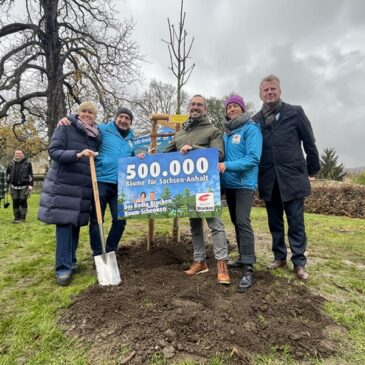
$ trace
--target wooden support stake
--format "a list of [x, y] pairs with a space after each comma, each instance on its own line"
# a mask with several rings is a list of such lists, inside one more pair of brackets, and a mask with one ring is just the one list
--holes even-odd
[[[151, 142], [150, 147], [152, 150], [151, 154], [152, 153], [156, 153], [157, 139], [157, 133], [158, 121], [153, 119], [151, 119], [152, 120], [151, 137]], [[147, 246], [147, 250], [151, 250], [151, 246], [154, 242], [155, 230], [154, 222], [154, 219], [149, 219], [148, 224], [148, 235]]]

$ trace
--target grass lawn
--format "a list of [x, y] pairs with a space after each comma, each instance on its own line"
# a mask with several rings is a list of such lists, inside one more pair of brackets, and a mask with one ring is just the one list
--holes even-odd
[[[65, 288], [55, 285], [54, 266], [55, 228], [39, 222], [36, 218], [40, 195], [34, 194], [29, 200], [29, 216], [25, 224], [12, 224], [12, 209], [0, 209], [0, 365], [45, 364], [59, 364], [84, 365], [89, 364], [87, 357], [88, 348], [75, 340], [65, 337], [55, 322], [61, 308], [65, 308], [72, 302], [72, 298], [89, 286], [96, 283], [88, 241], [87, 229], [82, 227], [78, 257], [83, 272], [75, 277], [71, 286]], [[338, 338], [339, 353], [334, 357], [323, 360], [319, 359], [313, 360], [312, 364], [365, 364], [365, 220], [349, 218], [306, 214], [306, 222], [309, 245], [308, 249], [310, 280], [308, 285], [311, 289], [326, 298], [325, 310], [337, 323], [346, 329], [342, 331], [335, 331], [330, 335]], [[252, 213], [252, 221], [256, 234], [269, 238], [265, 209], [255, 208]], [[123, 242], [140, 237], [147, 233], [146, 221], [133, 220], [128, 222]], [[255, 356], [255, 364], [296, 364], [289, 356], [284, 360], [268, 353]], [[263, 268], [266, 262], [271, 259], [270, 246], [266, 245], [258, 250], [258, 268]], [[171, 220], [155, 220], [157, 234], [169, 234], [171, 226]], [[209, 364], [222, 365], [230, 362], [218, 357], [210, 360]], [[152, 359], [152, 364], [167, 364], [164, 359]], [[223, 215], [224, 222], [231, 227], [226, 209]], [[286, 277], [291, 273], [280, 269], [277, 274]], [[181, 224], [186, 225], [187, 221], [183, 219]], [[179, 363], [188, 365], [190, 362]]]

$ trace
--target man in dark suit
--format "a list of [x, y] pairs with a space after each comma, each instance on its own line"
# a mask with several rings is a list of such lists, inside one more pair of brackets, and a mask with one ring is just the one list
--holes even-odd
[[[292, 255], [291, 259], [296, 274], [300, 279], [307, 280], [309, 276], [305, 269], [307, 261], [305, 254], [307, 243], [304, 220], [304, 198], [310, 195], [311, 190], [309, 178], [316, 175], [320, 169], [319, 155], [315, 144], [315, 140], [311, 125], [301, 106], [290, 105], [281, 100], [280, 79], [274, 75], [269, 75], [260, 82], [260, 97], [263, 102], [262, 109], [252, 118], [261, 124], [263, 139], [263, 147], [259, 170], [259, 195], [265, 201], [269, 226], [272, 237], [272, 248], [274, 255], [274, 261], [268, 265], [268, 269], [275, 269], [286, 265], [287, 251], [285, 241], [283, 214], [285, 210], [288, 226], [288, 238]], [[303, 146], [306, 156], [304, 157], [302, 146]]]

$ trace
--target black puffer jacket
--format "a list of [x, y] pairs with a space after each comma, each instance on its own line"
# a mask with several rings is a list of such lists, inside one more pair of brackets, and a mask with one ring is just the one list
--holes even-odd
[[[259, 178], [258, 182], [260, 197], [266, 201], [270, 201], [274, 185], [275, 179], [277, 180], [282, 201], [284, 202], [305, 197], [310, 195], [311, 189], [309, 180], [309, 176], [316, 175], [320, 169], [320, 164], [318, 151], [315, 144], [315, 140], [311, 125], [302, 108], [302, 107], [284, 103], [278, 119], [269, 127], [265, 127], [264, 117], [261, 111], [256, 114], [253, 118], [255, 121], [260, 123], [263, 137], [263, 145], [262, 154], [259, 167]], [[306, 154], [306, 158], [304, 157], [302, 145]]]
[[99, 138], [90, 138], [78, 124], [74, 116], [71, 121], [72, 126], [63, 126], [56, 128], [52, 137], [49, 147], [49, 153], [52, 160], [51, 165], [44, 182], [40, 200], [40, 206], [38, 214], [38, 219], [46, 223], [53, 224], [72, 224], [75, 226], [82, 226], [88, 224], [91, 205], [92, 193], [92, 187], [89, 162], [88, 158], [84, 157], [77, 159], [76, 154], [87, 148], [97, 151], [100, 143]]
[[15, 186], [33, 186], [33, 172], [32, 165], [29, 159], [25, 158], [19, 161], [12, 160], [9, 164], [7, 168], [6, 174], [7, 178], [7, 184], [9, 185], [11, 184]]

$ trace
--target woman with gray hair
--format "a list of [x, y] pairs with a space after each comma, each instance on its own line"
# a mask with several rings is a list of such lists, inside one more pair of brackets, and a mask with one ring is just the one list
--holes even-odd
[[56, 258], [55, 267], [57, 284], [63, 286], [69, 285], [73, 274], [79, 271], [77, 264], [76, 254], [79, 238], [80, 227], [88, 224], [91, 207], [92, 195], [92, 186], [89, 162], [89, 157], [95, 155], [100, 143], [99, 135], [96, 125], [96, 117], [97, 111], [95, 105], [90, 102], [82, 102], [79, 107], [77, 114], [70, 116], [71, 126], [61, 126], [55, 129], [49, 145], [49, 153], [52, 161], [43, 185], [38, 215], [38, 219], [46, 223], [56, 225]]

